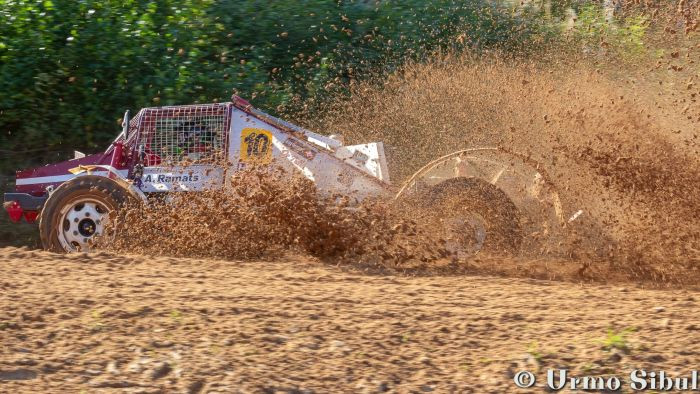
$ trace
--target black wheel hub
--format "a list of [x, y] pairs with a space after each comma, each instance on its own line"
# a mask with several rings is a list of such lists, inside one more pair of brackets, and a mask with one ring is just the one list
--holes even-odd
[[94, 234], [96, 229], [96, 225], [94, 221], [92, 219], [86, 218], [82, 220], [81, 220], [78, 225], [78, 230], [81, 235], [85, 237], [90, 237]]

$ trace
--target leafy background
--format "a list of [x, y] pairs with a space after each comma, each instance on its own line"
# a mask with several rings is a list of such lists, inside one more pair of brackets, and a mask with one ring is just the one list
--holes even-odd
[[[29, 162], [57, 159], [52, 156], [69, 154], [74, 148], [90, 151], [103, 148], [117, 132], [123, 111], [129, 107], [133, 111], [143, 107], [228, 100], [233, 92], [252, 99], [256, 105], [276, 112], [284, 107], [293, 110], [308, 98], [335, 92], [351, 80], [379, 69], [389, 72], [407, 58], [417, 58], [434, 49], [465, 44], [482, 47], [512, 47], [523, 41], [510, 38], [516, 34], [527, 36], [525, 26], [496, 6], [476, 1], [394, 1], [368, 2], [303, 0], [299, 1], [215, 0], [97, 1], [46, 0], [42, 1], [5, 1], [0, 8], [0, 141], [3, 157], [0, 167], [4, 170]], [[470, 40], [453, 40], [459, 33]]]
[[[258, 107], [294, 119], [299, 115], [312, 116], [326, 101], [342, 97], [353, 80], [379, 77], [397, 70], [406, 60], [420, 60], [438, 51], [498, 51], [507, 56], [527, 56], [572, 38], [582, 45], [597, 45], [603, 35], [614, 34], [621, 46], [639, 50], [644, 31], [644, 20], [628, 19], [614, 29], [609, 29], [601, 3], [594, 1], [546, 0], [548, 7], [532, 7], [506, 1], [466, 0], [337, 1], [321, 0], [158, 0], [145, 2], [133, 0], [1, 0], [0, 5], [0, 192], [12, 187], [14, 170], [70, 158], [74, 149], [92, 153], [104, 149], [119, 131], [123, 111], [152, 106], [227, 101], [233, 92], [251, 100]], [[564, 35], [566, 10], [577, 9], [582, 16], [576, 26]]]

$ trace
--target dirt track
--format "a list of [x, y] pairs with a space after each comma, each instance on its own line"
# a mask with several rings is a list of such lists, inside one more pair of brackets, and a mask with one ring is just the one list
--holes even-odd
[[[0, 251], [0, 392], [373, 392], [392, 389], [398, 392], [515, 392], [511, 374], [520, 369], [538, 370], [541, 381], [547, 368], [565, 367], [578, 374], [628, 373], [631, 368], [665, 369], [669, 373], [681, 373], [696, 367], [700, 354], [700, 293], [682, 290], [666, 291], [528, 280], [487, 277], [421, 277], [369, 276], [346, 272], [316, 262], [290, 258], [283, 261], [244, 263], [99, 254], [63, 256], [8, 247]], [[608, 328], [617, 331], [632, 328], [623, 341], [630, 351], [602, 351]]]

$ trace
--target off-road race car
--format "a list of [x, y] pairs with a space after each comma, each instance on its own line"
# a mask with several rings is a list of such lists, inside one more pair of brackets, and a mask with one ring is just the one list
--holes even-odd
[[145, 108], [132, 118], [125, 114], [122, 132], [103, 153], [88, 155], [76, 152], [74, 159], [17, 172], [15, 191], [4, 195], [4, 207], [13, 221], [38, 221], [42, 245], [46, 249], [59, 252], [88, 251], [120, 206], [132, 198], [148, 204], [149, 198], [166, 193], [195, 192], [225, 187], [230, 174], [251, 165], [278, 165], [288, 170], [299, 171], [314, 183], [320, 192], [346, 195], [358, 201], [368, 197], [395, 199], [422, 194], [428, 197], [454, 248], [473, 254], [483, 249], [516, 251], [523, 247], [523, 239], [533, 234], [537, 237], [554, 237], [565, 223], [559, 196], [539, 164], [522, 155], [497, 148], [476, 148], [461, 150], [435, 160], [422, 168], [400, 187], [392, 186], [383, 144], [379, 142], [345, 146], [340, 136], [325, 136], [302, 128], [262, 112], [240, 97], [233, 95], [232, 102], [196, 105]]

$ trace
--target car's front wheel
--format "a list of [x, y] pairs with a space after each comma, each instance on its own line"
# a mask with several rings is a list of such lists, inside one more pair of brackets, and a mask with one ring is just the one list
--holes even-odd
[[47, 250], [55, 252], [74, 252], [81, 251], [86, 252], [93, 249], [98, 239], [113, 236], [117, 211], [133, 199], [128, 190], [115, 181], [106, 177], [90, 175], [83, 175], [70, 180], [62, 184], [51, 194], [41, 211], [39, 219], [39, 227], [42, 246]]

